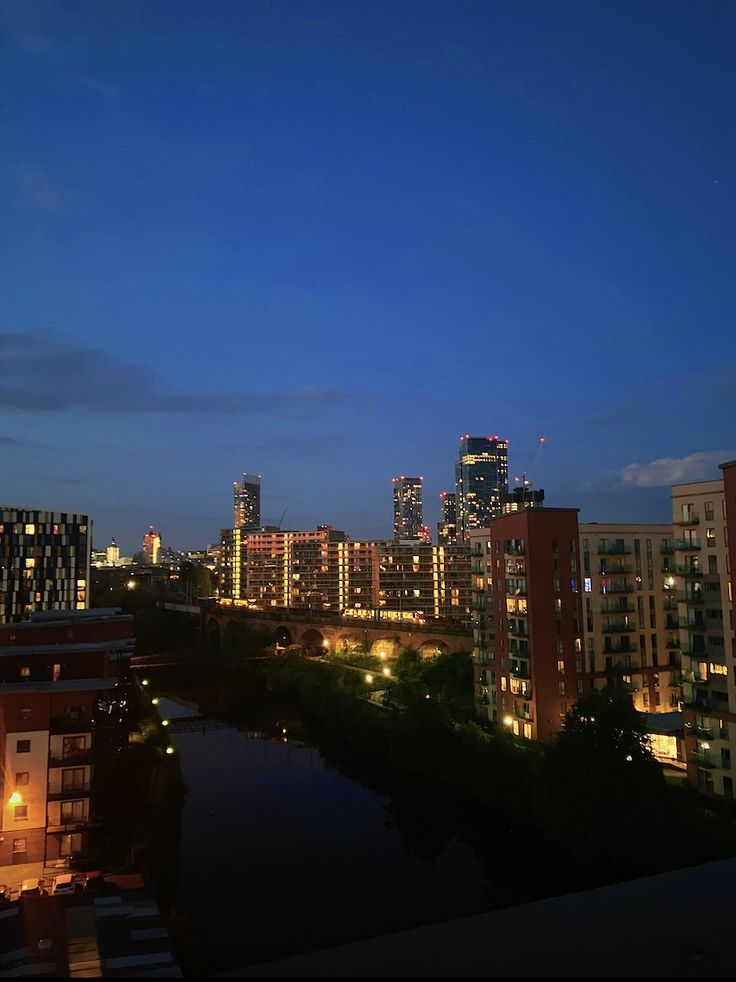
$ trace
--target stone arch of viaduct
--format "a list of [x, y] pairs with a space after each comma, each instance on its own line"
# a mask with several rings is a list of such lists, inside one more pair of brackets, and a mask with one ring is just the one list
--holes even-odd
[[377, 624], [373, 622], [362, 625], [339, 623], [318, 623], [293, 619], [267, 618], [249, 615], [239, 611], [204, 609], [202, 621], [203, 638], [219, 649], [228, 634], [240, 625], [246, 625], [267, 635], [273, 644], [285, 647], [296, 645], [315, 655], [319, 650], [339, 653], [348, 653], [353, 650], [367, 650], [374, 654], [393, 655], [403, 648], [413, 648], [427, 655], [472, 650], [472, 638], [470, 633], [448, 633], [425, 626], [409, 628], [392, 624]]

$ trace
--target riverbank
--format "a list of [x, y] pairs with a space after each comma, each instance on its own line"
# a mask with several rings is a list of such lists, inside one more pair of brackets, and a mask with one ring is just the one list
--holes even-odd
[[596, 707], [586, 715], [584, 700], [570, 716], [565, 733], [550, 745], [524, 743], [499, 728], [486, 731], [472, 721], [459, 722], [434, 699], [424, 697], [398, 710], [380, 711], [367, 700], [359, 678], [340, 667], [290, 655], [268, 662], [266, 677], [273, 690], [292, 696], [330, 751], [382, 776], [382, 780], [395, 787], [413, 787], [412, 793], [451, 803], [457, 814], [473, 816], [472, 824], [502, 825], [523, 840], [543, 843], [554, 855], [572, 889], [601, 885], [736, 855], [736, 828], [732, 811], [697, 794], [691, 787], [671, 787], [647, 747], [645, 735], [637, 730], [638, 719], [625, 693], [595, 694], [586, 700]]

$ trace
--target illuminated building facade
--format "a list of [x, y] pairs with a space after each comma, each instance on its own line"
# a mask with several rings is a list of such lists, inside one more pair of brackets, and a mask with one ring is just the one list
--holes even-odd
[[540, 508], [544, 506], [544, 489], [533, 490], [526, 481], [523, 485], [501, 494], [501, 513], [506, 514], [528, 508]]
[[156, 565], [159, 560], [159, 555], [161, 547], [161, 538], [160, 533], [156, 532], [153, 526], [149, 526], [149, 531], [144, 535], [143, 542], [143, 551], [146, 564], [151, 565]]
[[393, 479], [393, 519], [394, 537], [398, 540], [426, 540], [427, 536], [423, 520], [423, 506], [422, 501], [423, 477], [407, 477], [403, 476]]
[[36, 611], [74, 609], [87, 609], [90, 577], [91, 545], [91, 522], [88, 515], [0, 506], [0, 624], [18, 621]]
[[471, 566], [474, 645], [475, 696], [477, 713], [508, 727], [515, 734], [531, 740], [549, 740], [561, 727], [566, 711], [584, 692], [583, 632], [580, 584], [577, 509], [528, 509], [495, 518], [488, 528], [469, 532]]
[[457, 521], [459, 536], [465, 538], [472, 529], [487, 528], [491, 520], [501, 514], [502, 495], [508, 491], [508, 441], [494, 437], [474, 437], [467, 435], [460, 440], [460, 450], [455, 472]]
[[120, 549], [117, 545], [113, 537], [106, 550], [106, 563], [110, 566], [116, 566], [120, 564]]
[[[583, 523], [579, 526], [584, 606], [584, 632], [585, 666], [593, 686], [622, 685], [627, 688], [638, 711], [651, 714], [679, 712], [682, 698], [680, 659], [678, 647], [678, 600], [672, 549], [673, 539], [672, 525]], [[677, 734], [651, 733], [652, 747], [659, 758], [676, 760], [682, 758], [681, 729], [678, 725]]]
[[440, 497], [442, 512], [442, 519], [437, 525], [437, 537], [438, 545], [445, 546], [453, 544], [457, 542], [458, 536], [457, 521], [456, 498], [456, 494], [448, 491], [444, 491], [440, 493]]
[[422, 541], [388, 540], [357, 542], [349, 540], [345, 533], [322, 525], [315, 532], [286, 531], [275, 528], [252, 530], [222, 530], [223, 560], [221, 568], [221, 597], [259, 609], [275, 607], [332, 612], [350, 612], [357, 617], [392, 612], [402, 619], [433, 617], [467, 619], [470, 605], [469, 552], [466, 545], [439, 547]]
[[26, 622], [0, 625], [0, 866], [20, 863], [53, 862], [71, 855], [82, 857], [88, 854], [89, 838], [99, 826], [95, 810], [93, 779], [101, 748], [95, 743], [99, 729], [100, 706], [111, 697], [121, 665], [126, 666], [134, 648], [133, 617], [108, 608], [82, 611], [36, 612]]
[[233, 482], [233, 528], [258, 528], [261, 523], [261, 475], [251, 475], [244, 472], [242, 482]]
[[677, 604], [677, 632], [682, 663], [683, 720], [689, 780], [705, 792], [733, 799], [733, 770], [736, 763], [736, 700], [733, 611], [734, 544], [736, 540], [736, 462], [723, 465], [724, 479], [672, 486], [673, 539], [671, 544]]

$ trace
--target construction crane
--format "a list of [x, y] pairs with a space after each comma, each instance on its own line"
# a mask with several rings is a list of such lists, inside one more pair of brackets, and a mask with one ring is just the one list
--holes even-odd
[[529, 477], [527, 477], [527, 473], [523, 472], [521, 477], [515, 476], [515, 482], [520, 483], [523, 491], [522, 498], [526, 501], [526, 491], [533, 491], [533, 476], [535, 472], [537, 462], [542, 449], [545, 445], [546, 439], [544, 436], [540, 436], [536, 453], [529, 471]]

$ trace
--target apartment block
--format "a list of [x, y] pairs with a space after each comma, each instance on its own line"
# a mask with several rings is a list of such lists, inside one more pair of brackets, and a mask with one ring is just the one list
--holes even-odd
[[86, 856], [90, 837], [100, 825], [95, 812], [94, 777], [100, 749], [97, 740], [120, 668], [126, 666], [134, 647], [133, 618], [116, 610], [100, 609], [87, 611], [43, 612], [32, 614], [27, 621], [0, 626], [0, 844], [0, 866], [61, 859], [71, 855]]
[[348, 611], [358, 616], [384, 611], [394, 613], [400, 618], [433, 617], [467, 619], [470, 607], [469, 551], [467, 545], [437, 546], [418, 540], [383, 540], [355, 542], [328, 526], [305, 532], [262, 529], [249, 531], [244, 529], [222, 530], [223, 556], [221, 571], [221, 596], [260, 609], [275, 607], [332, 612]]
[[530, 739], [548, 740], [559, 730], [568, 708], [584, 693], [583, 633], [577, 509], [529, 508], [492, 519], [485, 538], [477, 532], [470, 533], [473, 586], [474, 656], [476, 675], [476, 705], [479, 713], [510, 728], [515, 734]]
[[16, 622], [36, 611], [74, 609], [87, 609], [90, 574], [92, 527], [89, 516], [83, 514], [51, 511], [0, 505], [0, 624]]
[[[673, 522], [673, 576], [677, 602], [677, 630], [682, 662], [683, 717], [689, 779], [707, 793], [733, 798], [733, 766], [736, 762], [736, 688], [734, 675], [733, 572], [731, 552], [734, 538], [733, 514], [735, 507], [733, 464], [725, 464], [723, 480], [676, 485], [671, 490]], [[730, 502], [725, 491], [728, 486]]]

